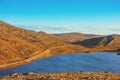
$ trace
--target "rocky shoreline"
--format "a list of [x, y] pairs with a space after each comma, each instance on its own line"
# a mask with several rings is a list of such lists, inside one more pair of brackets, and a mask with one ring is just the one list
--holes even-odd
[[120, 80], [120, 74], [113, 73], [109, 72], [66, 72], [52, 73], [36, 73], [31, 72], [23, 74], [19, 73], [13, 73], [9, 76], [1, 77], [0, 80]]

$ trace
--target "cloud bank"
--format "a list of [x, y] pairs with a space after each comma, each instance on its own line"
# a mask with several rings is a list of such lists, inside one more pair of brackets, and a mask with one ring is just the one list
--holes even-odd
[[22, 26], [24, 25], [20, 25], [18, 26], [26, 29], [28, 29], [38, 31], [44, 31], [48, 33], [61, 33], [74, 32], [78, 32], [92, 34], [103, 34], [101, 35], [110, 34], [120, 34], [119, 31], [120, 33], [120, 29], [116, 29], [112, 28], [113, 29], [109, 28], [99, 28], [87, 25], [79, 25], [65, 26], [67, 27], [61, 26], [48, 26], [40, 25], [36, 25], [32, 26], [34, 25], [30, 25], [24, 26], [26, 25]]

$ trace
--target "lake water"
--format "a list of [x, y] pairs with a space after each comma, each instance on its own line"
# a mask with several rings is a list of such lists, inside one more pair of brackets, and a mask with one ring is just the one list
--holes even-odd
[[102, 72], [108, 71], [116, 73], [120, 73], [120, 56], [116, 55], [116, 53], [112, 52], [100, 52], [96, 53], [82, 53], [70, 54], [58, 55], [42, 59], [40, 59], [30, 62], [32, 63], [22, 65], [20, 66], [4, 69], [0, 70], [0, 76], [3, 76], [8, 75], [13, 72], [18, 72], [22, 73], [33, 72], [37, 73], [40, 72], [74, 72], [78, 71], [76, 72], [83, 71], [104, 71]]

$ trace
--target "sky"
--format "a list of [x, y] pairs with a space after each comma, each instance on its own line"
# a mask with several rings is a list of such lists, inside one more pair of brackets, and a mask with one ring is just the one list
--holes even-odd
[[38, 31], [44, 31], [50, 33], [59, 33], [74, 32], [78, 32], [92, 34], [120, 34], [120, 0], [0, 0], [0, 20], [4, 21], [11, 24], [18, 26], [22, 28], [35, 30]]

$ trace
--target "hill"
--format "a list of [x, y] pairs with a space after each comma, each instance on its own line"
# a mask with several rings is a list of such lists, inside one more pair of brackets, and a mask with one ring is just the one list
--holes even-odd
[[44, 32], [36, 32], [32, 30], [27, 30], [20, 28], [17, 27], [10, 24], [6, 23], [2, 21], [0, 23], [0, 28], [1, 34], [8, 36], [8, 34], [13, 36], [24, 40], [33, 44], [36, 44], [37, 43], [36, 47], [37, 46], [41, 48], [44, 48], [40, 46], [44, 46], [43, 45], [47, 47], [51, 46], [55, 46], [53, 45], [48, 45], [52, 42], [53, 44], [53, 42], [57, 44], [54, 45], [64, 44], [63, 40], [62, 40], [57, 37], [56, 37], [53, 35], [48, 34]]
[[83, 40], [84, 41], [79, 41], [72, 44], [79, 44], [84, 46], [87, 47], [91, 48], [92, 47], [98, 47], [107, 48], [115, 50], [119, 50], [120, 48], [120, 36], [105, 36], [103, 37], [95, 38]]
[[37, 32], [31, 30], [27, 30], [20, 28], [17, 27], [10, 24], [6, 23], [2, 21], [0, 21], [0, 64], [2, 64], [18, 61], [26, 58], [27, 57], [28, 57], [34, 54], [34, 52], [38, 51], [42, 51], [50, 47], [55, 46], [62, 45], [66, 43], [61, 39], [57, 38], [56, 36], [45, 33]]
[[82, 41], [86, 39], [95, 38], [96, 37], [100, 37], [102, 35], [95, 35], [89, 34], [85, 34], [77, 32], [73, 33], [65, 33], [57, 34], [53, 34], [55, 35], [62, 38], [67, 42], [69, 43], [73, 42]]

